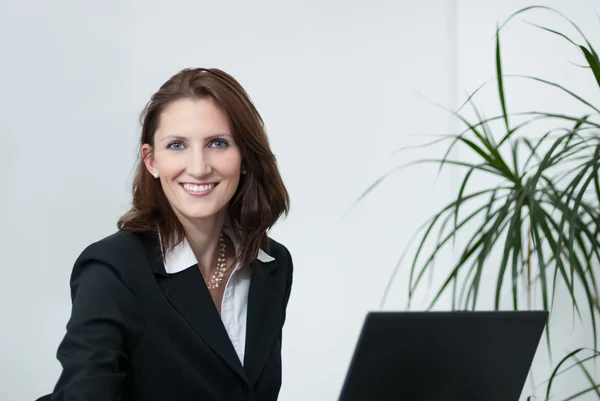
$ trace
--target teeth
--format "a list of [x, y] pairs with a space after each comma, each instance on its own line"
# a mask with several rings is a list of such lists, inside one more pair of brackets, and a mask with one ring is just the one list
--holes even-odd
[[213, 188], [214, 188], [215, 184], [203, 185], [184, 184], [183, 187], [187, 190], [191, 192], [196, 192], [198, 193], [205, 192]]

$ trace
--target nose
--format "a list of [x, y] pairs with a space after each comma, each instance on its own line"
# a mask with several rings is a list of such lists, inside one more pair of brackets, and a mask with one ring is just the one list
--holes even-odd
[[190, 157], [187, 163], [187, 172], [192, 176], [199, 179], [210, 174], [212, 171], [209, 158], [204, 153], [201, 149], [197, 149], [189, 153]]

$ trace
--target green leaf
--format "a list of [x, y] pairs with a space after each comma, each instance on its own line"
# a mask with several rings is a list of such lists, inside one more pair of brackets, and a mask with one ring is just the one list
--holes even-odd
[[537, 24], [526, 21], [525, 22], [531, 25], [536, 27], [554, 34], [559, 36], [565, 39], [570, 43], [575, 46], [579, 46], [578, 44], [562, 33], [559, 32]]
[[353, 209], [382, 183], [394, 174], [405, 168], [421, 164], [436, 163], [441, 163], [470, 168], [496, 174], [496, 171], [485, 165], [474, 165], [469, 163], [451, 160], [435, 159], [424, 159], [405, 163], [389, 170], [372, 183], [367, 189], [363, 191], [351, 205], [350, 207], [344, 215], [341, 220], [344, 220], [346, 217]]
[[[472, 167], [468, 171], [465, 176], [459, 190], [458, 197], [457, 202], [458, 200], [454, 213], [454, 218], [453, 222], [454, 224], [454, 228], [453, 233], [456, 233], [457, 229], [457, 224], [459, 213], [460, 205], [461, 205], [464, 192], [469, 179], [475, 169], [476, 168]], [[453, 236], [453, 246], [455, 242], [455, 236]]]
[[[581, 361], [579, 362], [574, 364], [562, 370], [556, 374], [557, 377], [575, 368], [577, 368], [580, 363], [584, 363], [588, 361], [596, 359], [600, 356], [600, 352], [597, 352], [599, 351], [593, 349], [581, 348], [581, 350], [589, 351], [593, 354], [592, 355], [578, 361]], [[543, 382], [548, 384], [549, 379]], [[572, 358], [574, 357], [569, 357]]]
[[582, 396], [583, 395], [595, 390], [597, 391], [598, 388], [600, 388], [600, 385], [596, 385], [585, 389], [569, 397], [564, 399], [563, 401], [570, 401], [578, 398]]
[[[425, 263], [422, 271], [418, 276], [417, 283], [413, 285], [415, 270], [421, 252], [426, 242], [436, 223], [443, 214], [454, 209], [457, 206], [465, 202], [490, 192], [497, 191], [497, 187], [493, 189], [480, 191], [463, 197], [461, 202], [455, 201], [447, 205], [441, 211], [431, 218], [427, 228], [420, 242], [412, 263], [409, 279], [409, 300], [412, 296], [413, 291], [423, 273], [422, 273], [427, 267], [431, 260], [435, 257], [437, 250], [441, 249], [444, 243], [453, 237], [450, 235], [445, 238], [442, 244], [438, 244], [436, 249]], [[458, 230], [480, 212], [477, 210], [461, 222], [457, 227]]]
[[[510, 254], [513, 253], [513, 258], [517, 258], [521, 251], [522, 246], [521, 241], [521, 219], [522, 209], [524, 202], [527, 197], [527, 193], [524, 190], [520, 195], [518, 200], [516, 201], [505, 242], [504, 250], [496, 284], [495, 307], [498, 310], [500, 306], [500, 299], [502, 286], [507, 265]], [[517, 281], [518, 271], [516, 268], [516, 264], [513, 263], [512, 277], [513, 303], [514, 309], [518, 310]]]
[[583, 363], [575, 356], [572, 357], [577, 361], [577, 364], [581, 369], [591, 385], [591, 389], [595, 390], [596, 395], [600, 400], [600, 390], [599, 392], [600, 385], [597, 383], [595, 381]]
[[509, 75], [504, 75], [505, 78], [509, 77], [522, 78], [542, 83], [549, 86], [555, 87], [568, 94], [582, 103], [594, 110], [595, 112], [600, 113], [600, 109], [596, 107], [590, 102], [586, 100], [572, 91], [559, 84], [540, 78], [532, 76], [513, 74]]
[[[429, 257], [424, 263], [416, 279], [413, 278], [419, 256], [425, 243], [435, 224], [442, 215], [444, 213], [457, 205], [457, 201], [449, 205], [441, 212], [435, 215], [431, 223], [422, 238], [413, 261], [413, 266], [412, 264], [409, 280], [409, 297], [411, 297], [414, 289], [417, 286], [428, 266], [436, 255], [439, 250], [443, 247], [443, 245], [455, 235], [455, 231], [452, 232], [445, 237], [442, 241], [438, 243], [436, 247]], [[458, 230], [475, 217], [488, 206], [484, 205], [476, 210], [460, 222], [457, 226], [456, 230]], [[488, 190], [474, 194], [477, 196], [491, 192]], [[464, 198], [463, 197], [463, 202], [473, 197], [472, 194]]]
[[[502, 207], [492, 214], [493, 224], [483, 235], [477, 246], [471, 249], [466, 249], [458, 264], [454, 267], [453, 274], [454, 274], [474, 251], [481, 248], [478, 257], [478, 266], [474, 276], [472, 285], [473, 291], [473, 306], [476, 304], [478, 292], [479, 282], [483, 265], [482, 262], [494, 243], [499, 238], [499, 234], [503, 231], [498, 228], [504, 228], [506, 224], [503, 225], [506, 217], [509, 213], [511, 204], [511, 199], [508, 199]], [[448, 278], [430, 304], [430, 308], [434, 306], [449, 282]], [[491, 221], [485, 221], [483, 224], [484, 226]]]
[[[566, 252], [567, 252], [573, 270], [578, 276], [586, 294], [590, 310], [590, 315], [594, 341], [594, 347], [597, 348], [597, 337], [596, 320], [594, 310], [594, 298], [590, 290], [590, 287], [586, 278], [585, 272], [582, 268], [577, 255], [573, 250], [572, 246], [567, 246]], [[555, 200], [555, 203], [564, 214], [570, 215], [572, 211], [570, 208], [559, 200]], [[576, 219], [576, 224], [582, 226], [582, 233], [589, 231], [577, 217]], [[569, 237], [569, 244], [573, 242]]]
[[571, 20], [557, 10], [550, 7], [545, 6], [541, 6], [531, 6], [523, 8], [515, 12], [508, 17], [499, 29], [502, 29], [511, 20], [517, 16], [525, 12], [536, 9], [546, 10], [557, 14], [567, 21], [575, 28], [585, 41], [589, 48], [591, 53], [598, 59], [596, 52], [587, 38], [578, 26]]
[[[584, 38], [586, 42], [589, 47], [589, 49], [576, 43], [565, 35], [559, 32], [539, 25], [533, 24], [532, 25], [557, 35], [565, 39], [572, 44], [578, 47], [583, 53], [588, 63], [588, 67], [591, 68], [600, 87], [600, 60], [597, 54], [594, 50], [590, 43], [585, 36], [573, 22], [569, 20], [571, 23], [579, 32]], [[561, 16], [565, 16], [561, 14]]]
[[501, 105], [502, 109], [502, 114], [507, 132], [511, 131], [510, 130], [506, 105], [505, 95], [504, 88], [503, 80], [502, 67], [500, 47], [500, 29], [501, 28], [497, 27], [496, 34], [496, 73], [498, 85], [498, 92]]
[[[540, 233], [539, 234], [537, 215], [535, 212], [537, 206], [532, 196], [529, 199], [529, 208], [532, 213], [529, 214], [532, 234], [534, 243], [534, 249], [537, 254], [541, 283], [541, 289], [542, 301], [544, 310], [548, 311], [550, 310], [548, 298], [548, 287], [546, 275], [546, 267], [544, 262], [544, 258], [542, 246], [542, 241]], [[547, 345], [549, 354], [551, 351], [551, 343], [549, 325], [545, 332], [546, 334]]]
[[[480, 237], [486, 226], [488, 221], [491, 221], [491, 218], [495, 212], [492, 212], [494, 208], [496, 201], [496, 195], [498, 191], [496, 190], [492, 192], [492, 193], [488, 202], [486, 210], [486, 214], [483, 220], [484, 222], [476, 232], [471, 236], [471, 240], [466, 245], [465, 249], [468, 249], [474, 241], [475, 239]], [[478, 265], [476, 260], [472, 265], [463, 281], [464, 283], [461, 289], [460, 297], [457, 304], [463, 304], [464, 295], [466, 286], [475, 270], [475, 267]], [[467, 299], [464, 303], [465, 306], [464, 309], [467, 309], [468, 301], [469, 297], [467, 295]]]
[[476, 106], [474, 102], [470, 102], [471, 106], [476, 115], [482, 129], [485, 141], [483, 142], [489, 152], [492, 154], [497, 150], [497, 145], [494, 140], [491, 129], [488, 125], [480, 112]]
[[495, 162], [490, 155], [489, 155], [473, 142], [465, 138], [461, 138], [460, 141], [461, 141], [467, 145], [478, 154], [487, 162], [492, 166]]
[[[558, 230], [558, 224], [553, 219], [551, 215], [547, 213], [540, 204], [534, 211], [538, 216], [538, 220], [540, 227], [543, 231], [549, 243], [551, 249], [555, 250], [553, 259], [555, 260], [556, 264], [555, 273], [559, 271], [569, 291], [573, 305], [581, 318], [576, 296], [574, 292], [573, 284], [570, 280], [560, 254], [560, 248], [555, 241], [550, 228], [549, 229], [548, 222], [556, 230]], [[555, 292], [556, 286], [554, 283], [553, 288], [553, 293]]]
[[515, 177], [519, 177], [519, 173], [518, 152], [518, 146], [519, 142], [515, 142], [511, 144], [513, 167]]
[[557, 365], [553, 371], [548, 382], [547, 388], [546, 391], [546, 400], [550, 399], [550, 394], [552, 385], [554, 381], [558, 375], [558, 372], [561, 366], [574, 356], [581, 352], [581, 351], [586, 350], [583, 348], [579, 348], [575, 350], [566, 355]]

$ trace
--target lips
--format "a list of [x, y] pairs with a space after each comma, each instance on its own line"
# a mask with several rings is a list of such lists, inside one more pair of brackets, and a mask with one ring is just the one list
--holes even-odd
[[199, 196], [203, 196], [209, 194], [219, 183], [203, 184], [184, 183], [180, 184], [184, 190], [188, 193], [192, 195]]

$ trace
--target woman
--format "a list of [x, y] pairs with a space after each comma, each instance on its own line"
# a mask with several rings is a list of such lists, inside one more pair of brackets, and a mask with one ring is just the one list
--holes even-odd
[[244, 90], [233, 77], [217, 69], [186, 69], [169, 79], [152, 97], [141, 116], [141, 157], [133, 185], [133, 206], [118, 222], [118, 232], [87, 247], [75, 262], [71, 279], [72, 313], [57, 354], [63, 370], [52, 396], [55, 401], [124, 401], [277, 400], [281, 382], [281, 333], [292, 282], [292, 259], [286, 247], [267, 237], [267, 231], [289, 208], [289, 196], [278, 171], [276, 160], [270, 149], [262, 119]]

